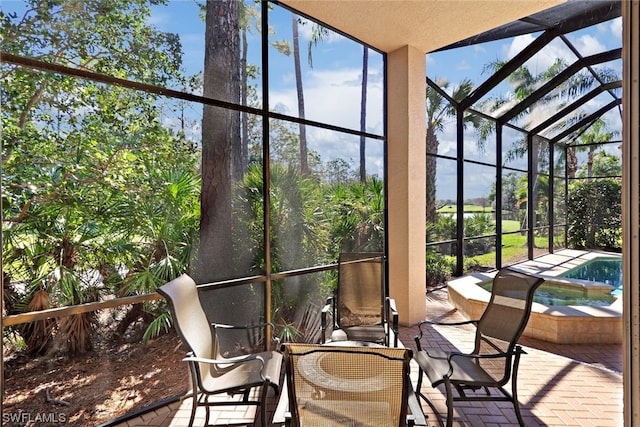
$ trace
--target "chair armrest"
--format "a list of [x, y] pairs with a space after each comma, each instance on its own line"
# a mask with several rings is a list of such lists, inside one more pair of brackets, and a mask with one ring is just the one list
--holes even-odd
[[458, 326], [470, 324], [478, 324], [479, 320], [472, 320], [453, 322], [444, 322], [425, 320], [423, 320], [418, 323], [418, 327], [419, 333], [414, 338], [416, 345], [417, 350], [420, 351], [422, 350], [421, 344], [420, 342], [423, 336], [422, 326], [426, 324], [432, 325], [445, 326]]
[[234, 325], [218, 323], [211, 323], [211, 325], [215, 330], [215, 328], [228, 329], [247, 329], [264, 328], [268, 326], [269, 326], [274, 329], [275, 325], [271, 322], [266, 322], [257, 324], [250, 325], [246, 325], [242, 326], [238, 325]]
[[260, 375], [263, 380], [267, 380], [271, 381], [271, 379], [267, 377], [263, 374], [265, 363], [264, 359], [262, 356], [254, 354], [242, 357], [237, 357], [229, 359], [213, 359], [198, 357], [192, 355], [188, 355], [181, 360], [191, 363], [202, 363], [216, 365], [238, 365], [250, 362], [256, 361], [260, 363]]
[[391, 329], [394, 334], [394, 347], [398, 347], [399, 322], [399, 316], [396, 304], [395, 299], [386, 296], [386, 301], [388, 306], [388, 310], [391, 314]]
[[[496, 353], [486, 354], [465, 353], [453, 351], [447, 354], [447, 359], [449, 366], [449, 370], [445, 376], [451, 376], [453, 373], [453, 368], [452, 361], [455, 357], [459, 357], [471, 359], [497, 359], [510, 357], [515, 356], [517, 361], [521, 355], [526, 353], [519, 344], [512, 351]], [[442, 358], [431, 356], [430, 357], [442, 359]]]
[[[450, 360], [456, 357], [462, 357], [478, 359], [491, 359], [509, 357], [514, 356], [518, 356], [524, 354], [528, 354], [522, 348], [521, 346], [516, 346], [512, 351], [496, 353], [486, 354], [465, 353], [453, 351], [447, 354], [447, 359]], [[433, 355], [429, 357], [434, 357]]]

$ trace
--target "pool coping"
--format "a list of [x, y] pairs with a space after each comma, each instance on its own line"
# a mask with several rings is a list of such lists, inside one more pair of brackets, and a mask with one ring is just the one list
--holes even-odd
[[[530, 319], [523, 335], [549, 342], [561, 344], [621, 344], [623, 340], [622, 298], [617, 298], [611, 305], [598, 307], [590, 306], [549, 306], [534, 302]], [[608, 252], [572, 250], [566, 249], [553, 254], [548, 254], [535, 259], [512, 265], [522, 271], [542, 276], [553, 282], [567, 282], [568, 280], [556, 277], [568, 270], [600, 257], [620, 257], [620, 254]], [[463, 277], [454, 279], [448, 282], [448, 299], [466, 318], [479, 319], [490, 298], [490, 293], [477, 285], [491, 281], [497, 272], [473, 273]], [[596, 292], [602, 292], [602, 284], [581, 280], [579, 284]]]

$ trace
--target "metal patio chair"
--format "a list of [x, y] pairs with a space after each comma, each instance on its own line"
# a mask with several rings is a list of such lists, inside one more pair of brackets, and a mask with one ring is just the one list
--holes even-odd
[[[516, 416], [521, 426], [525, 425], [520, 411], [517, 394], [517, 377], [520, 358], [525, 352], [517, 342], [525, 328], [530, 315], [535, 290], [543, 282], [542, 278], [534, 276], [508, 268], [504, 268], [497, 272], [493, 280], [490, 301], [480, 319], [461, 322], [439, 322], [423, 321], [419, 323], [419, 334], [415, 338], [417, 351], [414, 357], [420, 368], [416, 392], [422, 398], [428, 401], [421, 389], [424, 374], [434, 388], [441, 384], [445, 385], [447, 412], [446, 426], [452, 426], [454, 401], [509, 401], [514, 405]], [[474, 350], [469, 354], [455, 351], [447, 352], [435, 349], [423, 349], [421, 341], [423, 334], [423, 326], [428, 324], [435, 325], [455, 325], [472, 324], [476, 325]], [[511, 392], [507, 391], [505, 385], [511, 380]], [[458, 393], [454, 396], [453, 389]]]
[[289, 411], [285, 416], [285, 424], [292, 427], [305, 426], [342, 427], [346, 426], [373, 427], [383, 426], [387, 427], [413, 425], [413, 417], [408, 414], [408, 400], [410, 383], [409, 368], [412, 353], [409, 349], [378, 346], [336, 346], [292, 343], [284, 345]]
[[385, 286], [384, 257], [382, 253], [341, 253], [338, 262], [338, 283], [333, 295], [328, 298], [321, 314], [321, 343], [326, 342], [326, 336], [329, 325], [327, 318], [330, 313], [333, 318], [331, 340], [342, 340], [375, 342], [389, 346], [392, 340], [396, 348], [398, 344], [398, 314], [395, 301], [386, 294]]
[[[188, 362], [191, 378], [193, 404], [189, 425], [193, 425], [197, 407], [204, 406], [206, 410], [206, 418], [205, 425], [209, 425], [210, 407], [219, 406], [227, 406], [250, 405], [259, 407], [262, 426], [267, 427], [266, 400], [269, 388], [274, 389], [275, 393], [279, 394], [279, 381], [283, 358], [282, 354], [276, 351], [265, 351], [237, 357], [222, 357], [217, 333], [221, 330], [243, 328], [265, 327], [265, 324], [240, 327], [218, 324], [209, 324], [199, 299], [196, 284], [188, 275], [184, 274], [159, 288], [158, 292], [167, 299], [175, 327], [182, 341], [188, 350], [187, 356], [182, 360]], [[262, 387], [258, 398], [252, 397], [251, 392], [255, 387]], [[223, 398], [227, 395], [231, 396], [237, 394], [242, 395], [242, 400]], [[216, 395], [224, 395], [216, 400]]]

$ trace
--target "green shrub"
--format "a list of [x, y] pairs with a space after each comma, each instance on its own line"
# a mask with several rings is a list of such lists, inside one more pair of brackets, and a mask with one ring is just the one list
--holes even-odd
[[426, 256], [426, 268], [427, 286], [435, 286], [443, 283], [451, 277], [455, 268], [455, 257], [445, 256], [432, 252], [428, 252]]
[[611, 250], [619, 250], [621, 246], [621, 182], [615, 179], [600, 179], [588, 181], [578, 181], [572, 184], [569, 190], [569, 196], [567, 204], [568, 240], [569, 246], [575, 248], [599, 248]]

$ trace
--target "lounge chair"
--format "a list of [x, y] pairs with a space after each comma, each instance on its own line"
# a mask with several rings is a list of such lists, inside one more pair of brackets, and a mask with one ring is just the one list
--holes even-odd
[[384, 262], [384, 256], [380, 253], [341, 253], [338, 262], [338, 285], [333, 295], [328, 298], [321, 314], [321, 343], [326, 342], [326, 336], [329, 325], [327, 318], [330, 313], [333, 319], [331, 340], [342, 340], [375, 342], [389, 346], [393, 339], [393, 346], [398, 346], [398, 314], [394, 300], [388, 297], [385, 287]]
[[[265, 401], [270, 387], [278, 394], [281, 367], [283, 358], [281, 353], [274, 351], [265, 351], [249, 355], [225, 358], [220, 353], [217, 331], [237, 327], [217, 324], [210, 325], [200, 303], [195, 282], [186, 274], [162, 286], [158, 291], [168, 301], [176, 329], [182, 341], [188, 350], [187, 356], [182, 360], [188, 362], [191, 375], [193, 405], [189, 425], [193, 425], [197, 407], [203, 405], [206, 409], [206, 425], [209, 425], [210, 407], [221, 406], [253, 405], [260, 407], [260, 419], [263, 427], [267, 426], [266, 408]], [[226, 395], [243, 394], [242, 402], [235, 399], [209, 399], [212, 395]], [[261, 387], [260, 397], [256, 399], [251, 397], [251, 390], [256, 387]], [[255, 327], [263, 327], [266, 325], [255, 325]]]
[[[421, 391], [423, 376], [427, 377], [433, 387], [445, 384], [447, 408], [446, 426], [452, 426], [454, 401], [494, 400], [512, 402], [520, 426], [525, 426], [520, 410], [517, 395], [517, 377], [520, 358], [525, 352], [517, 342], [525, 328], [530, 315], [535, 290], [544, 279], [508, 268], [498, 271], [493, 281], [490, 300], [483, 314], [479, 320], [450, 323], [423, 321], [419, 323], [419, 334], [415, 338], [417, 351], [414, 357], [420, 368], [417, 384], [417, 393], [422, 399], [429, 400]], [[476, 324], [474, 350], [470, 354], [454, 351], [447, 352], [440, 350], [422, 348], [423, 326], [428, 325], [451, 325]], [[511, 392], [507, 391], [504, 387], [511, 379]], [[490, 393], [490, 388], [500, 393]], [[457, 390], [457, 395], [453, 394], [453, 389]], [[476, 392], [484, 388], [484, 392]]]

